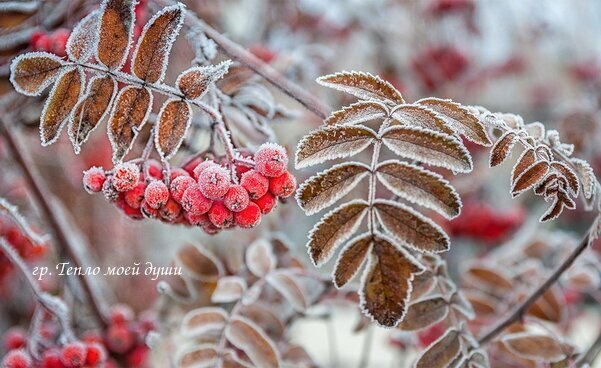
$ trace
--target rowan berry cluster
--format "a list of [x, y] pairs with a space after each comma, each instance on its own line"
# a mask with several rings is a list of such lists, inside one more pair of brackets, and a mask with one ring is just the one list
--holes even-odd
[[[85, 189], [91, 193], [102, 192], [108, 200], [112, 202], [127, 215], [133, 219], [152, 218], [165, 222], [200, 227], [209, 234], [214, 234], [223, 229], [236, 227], [249, 228], [256, 226], [261, 221], [261, 216], [269, 213], [275, 208], [278, 198], [286, 198], [293, 194], [296, 188], [296, 178], [287, 170], [288, 158], [285, 148], [273, 143], [266, 143], [261, 146], [252, 157], [235, 166], [235, 176], [229, 169], [222, 165], [222, 160], [215, 160], [199, 157], [180, 168], [172, 169], [168, 175], [158, 162], [150, 161], [141, 165], [131, 162], [119, 164], [111, 172], [94, 166], [84, 173], [83, 181]], [[145, 164], [147, 169], [141, 170]]]
[[66, 45], [70, 34], [70, 30], [64, 28], [60, 28], [50, 32], [40, 30], [33, 33], [29, 42], [32, 49], [36, 51], [44, 51], [52, 53], [62, 57], [66, 56]]

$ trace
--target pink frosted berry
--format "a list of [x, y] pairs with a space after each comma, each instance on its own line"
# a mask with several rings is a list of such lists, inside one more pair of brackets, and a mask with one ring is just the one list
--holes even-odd
[[23, 328], [19, 327], [13, 327], [7, 330], [4, 335], [3, 340], [4, 350], [8, 351], [25, 347], [26, 343], [26, 332]]
[[279, 176], [274, 178], [269, 178], [269, 191], [276, 196], [284, 198], [288, 197], [293, 194], [296, 188], [297, 183], [295, 178], [290, 172], [286, 171], [286, 172]]
[[145, 191], [145, 200], [151, 208], [158, 209], [164, 205], [168, 201], [170, 196], [168, 188], [166, 184], [161, 181], [155, 180], [148, 184]]
[[214, 203], [208, 213], [208, 217], [212, 224], [219, 228], [227, 227], [233, 223], [233, 212], [228, 209], [222, 202], [214, 202]]
[[204, 226], [211, 223], [208, 217], [208, 214], [194, 214], [187, 212], [184, 214], [189, 223], [194, 226]]
[[65, 345], [61, 350], [60, 357], [61, 362], [65, 367], [70, 368], [82, 367], [85, 363], [87, 355], [87, 348], [83, 343], [79, 342], [76, 342]]
[[210, 208], [213, 202], [213, 201], [205, 197], [202, 193], [198, 185], [194, 184], [189, 186], [184, 193], [181, 202], [183, 209], [187, 212], [198, 215], [206, 213]]
[[252, 202], [244, 209], [240, 212], [234, 213], [234, 220], [237, 225], [243, 228], [250, 228], [256, 226], [260, 222], [261, 218], [261, 211], [258, 205]]
[[170, 179], [172, 180], [176, 178], [176, 177], [183, 176], [190, 177], [189, 173], [185, 170], [181, 168], [176, 168], [172, 170], [170, 174]]
[[191, 185], [196, 185], [196, 181], [192, 177], [188, 176], [183, 176], [183, 175], [175, 178], [171, 181], [170, 186], [170, 190], [171, 196], [176, 202], [181, 203], [182, 197], [186, 189]]
[[210, 199], [217, 200], [222, 199], [228, 191], [231, 184], [228, 170], [215, 164], [216, 165], [211, 165], [203, 170], [198, 177], [198, 182], [200, 189], [204, 196]]
[[170, 198], [161, 208], [159, 211], [160, 214], [163, 219], [168, 222], [172, 222], [176, 220], [181, 213], [182, 207], [177, 202]]
[[261, 145], [253, 157], [256, 164], [256, 170], [263, 175], [269, 177], [277, 177], [284, 173], [288, 164], [288, 157], [284, 148], [278, 144], [272, 143], [266, 143]]
[[230, 210], [234, 212], [238, 212], [246, 208], [250, 200], [249, 195], [245, 188], [240, 185], [232, 185], [226, 194], [223, 201], [225, 206]]
[[254, 201], [259, 207], [261, 211], [262, 214], [267, 214], [272, 211], [275, 207], [277, 203], [276, 198], [274, 195], [268, 192], [263, 196], [260, 198]]
[[242, 175], [240, 185], [246, 189], [251, 199], [257, 199], [261, 197], [267, 193], [269, 185], [269, 180], [264, 176], [255, 170], [251, 170]]
[[133, 208], [136, 209], [140, 208], [144, 199], [146, 187], [146, 183], [140, 182], [136, 187], [131, 190], [124, 193], [124, 199], [127, 204], [128, 205]]
[[217, 165], [213, 160], [205, 160], [197, 165], [194, 169], [193, 172], [193, 177], [197, 180], [199, 180], [199, 177], [202, 172], [207, 168], [212, 166]]
[[33, 363], [31, 357], [27, 354], [25, 350], [21, 349], [13, 350], [8, 353], [2, 361], [2, 368], [28, 368], [33, 367]]
[[132, 163], [128, 162], [117, 165], [114, 169], [113, 178], [113, 184], [116, 189], [121, 192], [124, 192], [132, 189], [138, 184], [140, 172], [138, 166]]
[[102, 190], [102, 192], [104, 196], [108, 201], [113, 202], [117, 201], [117, 198], [118, 200], [120, 194], [117, 190], [113, 184], [113, 180], [106, 180], [103, 185]]
[[84, 172], [83, 180], [84, 188], [87, 192], [91, 194], [93, 193], [97, 193], [101, 191], [106, 178], [104, 170], [100, 167], [92, 167]]
[[160, 215], [159, 210], [151, 208], [147, 202], [143, 201], [140, 210], [141, 213], [144, 218], [151, 219], [160, 218]]

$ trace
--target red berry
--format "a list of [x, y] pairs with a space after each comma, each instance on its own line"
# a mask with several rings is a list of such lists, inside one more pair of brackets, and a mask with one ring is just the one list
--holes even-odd
[[124, 324], [132, 321], [134, 317], [134, 313], [131, 307], [127, 305], [123, 304], [117, 304], [112, 306], [109, 314], [109, 317], [111, 324]]
[[258, 205], [252, 202], [242, 211], [234, 213], [234, 219], [236, 224], [243, 228], [250, 228], [256, 226], [260, 222], [261, 218], [261, 211]]
[[76, 368], [81, 367], [85, 364], [87, 352], [86, 346], [80, 342], [75, 342], [63, 346], [60, 354], [60, 358], [61, 362], [65, 367], [70, 368]]
[[50, 51], [59, 56], [66, 56], [66, 44], [70, 34], [70, 30], [62, 28], [57, 30], [52, 34], [51, 39], [52, 42]]
[[254, 170], [251, 170], [242, 175], [240, 185], [247, 190], [251, 199], [257, 199], [261, 197], [267, 193], [269, 185], [269, 180], [258, 172]]
[[144, 198], [151, 208], [158, 209], [168, 202], [169, 198], [169, 191], [166, 184], [161, 181], [154, 180], [147, 186], [145, 191]]
[[185, 191], [190, 185], [196, 184], [196, 181], [192, 177], [188, 176], [183, 176], [183, 175], [175, 178], [171, 181], [170, 186], [170, 190], [171, 196], [176, 202], [181, 203], [182, 198]]
[[189, 223], [194, 226], [203, 226], [207, 224], [210, 224], [210, 221], [208, 217], [208, 214], [194, 214], [187, 212], [184, 213], [184, 214]]
[[276, 196], [284, 198], [288, 197], [293, 194], [296, 188], [296, 179], [290, 172], [286, 172], [280, 176], [273, 178], [269, 178], [269, 188], [270, 192]]
[[169, 199], [162, 207], [159, 211], [160, 214], [163, 219], [168, 222], [172, 222], [176, 220], [179, 215], [180, 215], [182, 208], [179, 204], [172, 199]]
[[26, 331], [20, 327], [14, 327], [6, 331], [4, 335], [3, 341], [4, 349], [8, 351], [25, 347], [26, 343]]
[[149, 176], [158, 180], [162, 180], [163, 178], [163, 171], [162, 166], [158, 161], [154, 160], [149, 160], [147, 163], [148, 172]]
[[198, 183], [201, 191], [205, 197], [215, 200], [222, 199], [228, 191], [231, 184], [230, 179], [229, 171], [221, 166], [214, 164], [204, 169], [198, 177]]
[[213, 160], [207, 160], [200, 162], [194, 167], [192, 176], [198, 181], [199, 179], [200, 174], [207, 168], [212, 166], [217, 165]]
[[207, 198], [202, 194], [200, 189], [198, 185], [194, 184], [189, 186], [185, 191], [181, 200], [181, 204], [185, 211], [190, 212], [188, 213], [199, 215], [208, 212], [213, 202], [213, 201]]
[[140, 211], [143, 216], [144, 217], [148, 219], [153, 219], [160, 218], [160, 215], [159, 210], [151, 208], [148, 203], [144, 201], [141, 207], [140, 206]]
[[100, 192], [106, 179], [104, 170], [100, 167], [92, 167], [84, 172], [83, 180], [84, 188], [89, 194]]
[[149, 349], [145, 346], [139, 345], [127, 355], [126, 359], [128, 368], [129, 367], [133, 368], [145, 366], [148, 354]]
[[284, 148], [278, 144], [272, 143], [266, 143], [261, 145], [253, 157], [256, 164], [256, 170], [263, 175], [269, 177], [276, 177], [283, 174], [287, 167], [288, 161], [288, 157]]
[[102, 190], [102, 192], [104, 196], [107, 200], [111, 202], [115, 202], [119, 197], [120, 194], [115, 187], [112, 180], [106, 180], [103, 185]]
[[95, 343], [87, 344], [86, 364], [91, 365], [98, 365], [102, 363], [106, 358], [106, 353], [103, 346], [99, 344]]
[[124, 214], [133, 219], [138, 220], [142, 219], [143, 215], [140, 208], [134, 208], [130, 206], [123, 200], [123, 203], [121, 207], [120, 207], [124, 213]]
[[141, 206], [144, 199], [145, 194], [146, 184], [142, 182], [135, 187], [131, 190], [124, 193], [124, 199], [128, 206], [135, 209], [139, 209]]
[[33, 366], [32, 358], [27, 354], [25, 350], [21, 349], [16, 350], [12, 350], [6, 355], [2, 361], [2, 368], [29, 368]]
[[138, 166], [130, 162], [117, 165], [114, 169], [113, 178], [113, 185], [118, 191], [123, 192], [133, 189], [138, 184], [140, 172]]
[[266, 214], [272, 211], [274, 207], [275, 207], [277, 203], [276, 201], [276, 197], [270, 193], [266, 193], [265, 195], [258, 199], [254, 201], [259, 207], [261, 211], [262, 214]]
[[190, 177], [189, 173], [185, 170], [181, 168], [176, 168], [172, 170], [170, 174], [170, 179], [173, 180], [178, 177], [181, 176]]
[[238, 212], [246, 208], [250, 200], [249, 195], [245, 188], [240, 185], [232, 185], [226, 194], [223, 201], [224, 205], [230, 210], [234, 212]]
[[226, 208], [226, 206], [221, 202], [214, 202], [208, 213], [208, 216], [212, 224], [219, 228], [228, 227], [233, 221], [233, 212]]
[[126, 352], [131, 349], [134, 344], [134, 337], [133, 332], [129, 330], [127, 326], [119, 324], [116, 324], [109, 327], [107, 331], [106, 338], [106, 343], [108, 348], [113, 352], [121, 354]]
[[64, 365], [61, 363], [60, 358], [60, 353], [56, 350], [48, 350], [43, 353], [42, 360], [42, 368], [64, 368]]

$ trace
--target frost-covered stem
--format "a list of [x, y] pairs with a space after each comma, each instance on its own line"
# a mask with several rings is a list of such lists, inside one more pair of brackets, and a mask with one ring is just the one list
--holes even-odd
[[598, 356], [601, 352], [601, 331], [600, 331], [592, 345], [582, 354], [576, 359], [574, 366], [576, 367], [580, 367], [587, 363], [592, 365]]
[[144, 175], [146, 179], [150, 178], [148, 161], [152, 152], [154, 140], [154, 135], [156, 130], [156, 126], [151, 129], [151, 131], [148, 140], [144, 149], [142, 153], [141, 160], [142, 158], [143, 169]]
[[21, 230], [28, 237], [37, 244], [41, 244], [48, 240], [46, 236], [41, 236], [31, 229], [28, 223], [25, 219], [19, 212], [16, 206], [13, 205], [4, 199], [5, 198], [0, 197], [0, 212], [3, 212], [7, 214], [12, 218], [15, 223]]
[[501, 333], [509, 326], [513, 323], [520, 320], [524, 314], [552, 285], [556, 283], [561, 276], [585, 250], [594, 239], [592, 234], [596, 232], [597, 218], [593, 224], [579, 244], [571, 253], [553, 272], [544, 283], [535, 290], [517, 307], [488, 332], [478, 339], [479, 345], [484, 345], [490, 342]]
[[[75, 250], [75, 246], [67, 235], [68, 231], [55, 215], [56, 211], [50, 201], [52, 197], [42, 178], [33, 165], [31, 164], [26, 152], [20, 148], [25, 146], [19, 142], [16, 134], [9, 128], [7, 120], [3, 119], [0, 123], [0, 130], [5, 138], [8, 148], [16, 162], [21, 167], [32, 194], [43, 213], [48, 223], [52, 229], [58, 246], [61, 252], [64, 252], [76, 267], [82, 267], [82, 263]], [[87, 276], [83, 275], [80, 278], [82, 285], [91, 306], [92, 311], [100, 324], [104, 326], [106, 322], [103, 311], [100, 304], [100, 299], [96, 294], [95, 290]]]
[[375, 228], [375, 222], [373, 210], [373, 205], [375, 201], [376, 197], [377, 182], [376, 173], [376, 168], [379, 161], [379, 157], [381, 149], [382, 143], [380, 136], [384, 130], [388, 127], [390, 121], [390, 117], [387, 117], [383, 122], [380, 127], [378, 133], [378, 138], [374, 145], [373, 152], [370, 165], [370, 173], [371, 173], [369, 185], [368, 202], [369, 207], [368, 220], [368, 226], [370, 233], [374, 234]]

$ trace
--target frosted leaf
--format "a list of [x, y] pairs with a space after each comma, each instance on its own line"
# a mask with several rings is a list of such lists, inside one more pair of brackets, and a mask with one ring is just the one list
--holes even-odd
[[330, 206], [355, 188], [360, 181], [368, 175], [370, 170], [368, 166], [358, 162], [350, 162], [336, 165], [327, 170], [317, 174], [310, 178], [302, 184], [297, 191], [296, 198], [299, 205], [307, 215], [311, 215], [320, 211]]
[[518, 115], [507, 113], [503, 114], [497, 114], [497, 116], [505, 122], [507, 126], [511, 128], [512, 129], [518, 130], [523, 129], [525, 125], [522, 117]]
[[187, 38], [195, 53], [195, 58], [191, 64], [202, 64], [209, 61], [213, 59], [217, 56], [217, 44], [213, 40], [208, 38], [205, 33], [201, 27], [194, 27], [186, 33]]
[[478, 317], [482, 317], [493, 316], [497, 313], [496, 300], [493, 299], [485, 294], [472, 292], [466, 294], [466, 298], [473, 308], [475, 313]]
[[539, 220], [540, 222], [544, 222], [553, 220], [559, 217], [563, 211], [564, 203], [558, 199], [556, 195], [550, 207], [548, 207], [546, 211], [542, 214], [540, 219]]
[[412, 295], [412, 300], [417, 301], [423, 296], [429, 294], [435, 287], [438, 283], [437, 277], [430, 271], [426, 270], [426, 271], [418, 275], [416, 275], [412, 283], [413, 288]]
[[570, 191], [573, 196], [578, 196], [580, 185], [580, 183], [577, 175], [572, 168], [571, 168], [566, 164], [560, 161], [556, 161], [551, 163], [551, 167], [556, 170], [563, 175], [566, 179], [569, 186]]
[[340, 110], [334, 112], [324, 121], [324, 125], [352, 125], [367, 122], [373, 120], [385, 118], [388, 114], [387, 107], [378, 102], [372, 101], [361, 101], [344, 107]]
[[216, 282], [225, 272], [222, 262], [213, 254], [203, 246], [196, 246], [188, 245], [177, 251], [176, 261], [179, 266], [181, 266], [185, 274], [195, 280], [206, 282]]
[[512, 169], [511, 176], [511, 184], [513, 185], [516, 179], [529, 167], [536, 161], [536, 155], [534, 149], [530, 148], [525, 150], [524, 150], [516, 162], [516, 163]]
[[218, 346], [212, 344], [202, 344], [191, 346], [178, 352], [176, 357], [177, 367], [180, 368], [211, 368], [217, 365], [219, 358]]
[[490, 264], [471, 264], [467, 268], [463, 273], [463, 276], [471, 282], [475, 283], [485, 290], [491, 290], [498, 289], [506, 291], [513, 289], [514, 286], [510, 276], [500, 269]]
[[243, 351], [256, 366], [267, 368], [278, 368], [280, 364], [279, 354], [275, 347], [275, 345], [259, 326], [245, 318], [235, 316], [228, 325], [225, 330], [225, 335], [229, 342], [237, 348]]
[[213, 307], [202, 307], [204, 308], [195, 309], [187, 313], [182, 320], [181, 331], [183, 335], [189, 338], [199, 337], [206, 334], [219, 332], [224, 329], [229, 317], [227, 312], [223, 308]]
[[558, 178], [558, 174], [556, 173], [550, 173], [538, 184], [537, 184], [533, 190], [535, 194], [540, 195], [544, 194], [546, 193], [549, 186], [556, 185], [556, 183]]
[[178, 77], [176, 83], [179, 89], [187, 98], [192, 100], [200, 98], [205, 94], [211, 84], [222, 78], [228, 71], [231, 65], [231, 60], [226, 60], [216, 65], [193, 67], [181, 73]]
[[601, 285], [601, 278], [599, 274], [599, 270], [595, 267], [591, 265], [579, 265], [578, 268], [569, 268], [564, 277], [570, 286], [578, 290], [585, 291], [590, 291], [598, 289]]
[[310, 257], [315, 266], [320, 266], [328, 261], [335, 249], [354, 234], [357, 230], [367, 212], [368, 204], [364, 201], [357, 200], [344, 204], [325, 215], [313, 228], [309, 234], [309, 241], [307, 245]]
[[423, 329], [441, 321], [445, 319], [449, 312], [449, 303], [441, 296], [434, 296], [418, 302], [410, 304], [406, 315], [404, 319], [398, 326], [400, 329], [410, 331], [415, 331]]
[[11, 72], [10, 77], [10, 81], [17, 92], [29, 96], [39, 96], [51, 83], [55, 81], [64, 65], [63, 61], [55, 55], [43, 52], [33, 52], [20, 55], [13, 60], [10, 67]]
[[227, 276], [219, 279], [216, 287], [211, 297], [211, 302], [216, 303], [228, 303], [236, 301], [242, 297], [244, 293], [247, 289], [247, 285], [245, 280], [238, 276]]
[[288, 272], [283, 270], [281, 271], [276, 271], [269, 273], [266, 277], [267, 282], [277, 291], [282, 295], [293, 308], [296, 312], [303, 312], [308, 308], [309, 304], [308, 298], [301, 283], [297, 280], [295, 276]]
[[264, 303], [260, 302], [242, 306], [239, 313], [251, 320], [258, 325], [270, 336], [277, 338], [282, 337], [286, 330], [286, 326], [278, 315], [278, 310], [273, 310], [271, 303]]
[[259, 278], [264, 276], [274, 269], [275, 269], [277, 261], [274, 254], [270, 243], [263, 239], [258, 239], [251, 244], [246, 250], [245, 257], [247, 267], [252, 274]]
[[568, 356], [565, 354], [573, 349], [552, 337], [546, 335], [523, 332], [520, 333], [508, 334], [502, 337], [501, 341], [508, 350], [520, 357], [525, 359], [543, 362], [556, 362], [564, 359]]
[[22, 216], [17, 207], [6, 200], [0, 196], [0, 213], [8, 214], [11, 217], [22, 232], [25, 235], [31, 240], [37, 244], [41, 244], [45, 243], [48, 239], [47, 235], [42, 236], [32, 229], [26, 219]]
[[363, 100], [381, 100], [393, 105], [401, 104], [405, 103], [400, 93], [389, 83], [376, 76], [372, 75], [368, 73], [351, 71], [351, 72], [344, 71], [337, 73], [320, 77], [316, 81], [321, 85], [353, 95]]
[[255, 368], [256, 366], [249, 363], [246, 359], [244, 360], [238, 357], [238, 353], [237, 353], [231, 349], [225, 349], [219, 363], [218, 368]]
[[461, 351], [460, 333], [454, 327], [446, 331], [443, 335], [429, 346], [422, 354], [415, 366], [415, 368], [446, 368], [458, 356]]
[[544, 138], [545, 136], [545, 127], [542, 123], [538, 122], [532, 122], [534, 123], [526, 124], [525, 127], [524, 127], [527, 133], [536, 140], [540, 140]]
[[450, 135], [456, 135], [456, 133], [447, 122], [440, 117], [436, 112], [426, 107], [415, 104], [408, 104], [406, 105], [400, 105], [395, 107], [391, 112], [391, 116], [398, 121], [392, 120], [392, 125], [399, 122], [404, 125], [415, 126], [436, 131]]
[[580, 179], [580, 181], [584, 195], [587, 199], [592, 197], [596, 190], [596, 179], [591, 166], [586, 161], [572, 157], [571, 162], [575, 167], [577, 174]]
[[164, 8], [153, 16], [147, 23], [138, 39], [138, 43], [132, 58], [132, 70], [133, 74], [148, 83], [158, 83], [163, 80], [167, 66], [168, 60], [172, 45], [175, 40], [184, 21], [185, 7], [182, 3], [175, 4]]
[[241, 300], [242, 304], [245, 305], [251, 305], [256, 302], [259, 298], [263, 290], [261, 283], [255, 283], [245, 292]]
[[118, 70], [124, 65], [133, 35], [133, 28], [135, 21], [134, 5], [136, 1], [130, 0], [104, 0], [101, 6], [100, 10], [102, 14], [100, 20], [100, 25], [98, 33], [98, 44], [96, 50], [96, 59], [103, 65], [112, 70]]
[[542, 320], [556, 323], [560, 323], [564, 320], [566, 307], [561, 289], [556, 284], [544, 292], [542, 296], [527, 310], [527, 314]]
[[453, 293], [450, 300], [451, 308], [457, 311], [463, 315], [467, 319], [472, 321], [475, 317], [475, 311], [470, 303], [465, 297], [461, 291], [458, 291]]
[[363, 126], [332, 126], [313, 131], [301, 139], [298, 145], [295, 163], [298, 169], [321, 163], [328, 160], [352, 156], [364, 150], [373, 142], [376, 137], [376, 133], [372, 130]]
[[233, 96], [233, 102], [251, 108], [253, 112], [258, 112], [260, 115], [272, 118], [275, 112], [276, 103], [270, 91], [265, 86], [258, 83], [247, 83], [240, 88]]
[[387, 147], [399, 156], [423, 162], [430, 165], [443, 167], [458, 172], [470, 172], [472, 169], [472, 162], [470, 154], [460, 141], [448, 135], [425, 129], [416, 127], [398, 126], [392, 126], [384, 131], [382, 135], [382, 141]]
[[513, 197], [514, 197], [533, 187], [537, 184], [546, 176], [550, 169], [550, 164], [546, 161], [540, 161], [535, 163], [528, 168], [524, 170], [522, 174], [516, 178], [515, 182], [512, 187], [511, 193]]
[[490, 167], [494, 167], [504, 162], [509, 156], [518, 139], [517, 135], [513, 131], [509, 131], [505, 133], [496, 141], [491, 150], [489, 163]]
[[378, 199], [374, 204], [376, 214], [379, 221], [389, 234], [404, 245], [421, 252], [434, 253], [440, 253], [448, 250], [450, 245], [450, 241], [448, 237], [440, 227], [428, 218], [415, 211], [411, 208], [400, 203], [391, 201]]
[[22, 1], [5, 1], [0, 4], [0, 12], [5, 13], [17, 12], [20, 13], [26, 13], [30, 14], [38, 10], [41, 4], [39, 1], [31, 0], [33, 1], [26, 1], [20, 0]]
[[87, 61], [92, 55], [98, 41], [100, 16], [101, 16], [101, 10], [96, 10], [84, 17], [75, 27], [68, 38], [66, 46], [66, 52], [70, 59], [74, 61], [83, 62]]
[[170, 99], [163, 104], [157, 118], [157, 126], [155, 132], [154, 141], [157, 151], [163, 160], [168, 160], [176, 154], [184, 139], [192, 119], [192, 110], [189, 103], [180, 99]]
[[445, 217], [450, 219], [456, 217], [460, 212], [462, 204], [458, 194], [446, 179], [440, 175], [416, 166], [394, 160], [391, 160], [380, 163], [377, 167], [376, 172], [377, 177], [384, 186], [396, 195], [412, 202], [434, 210]]
[[367, 258], [367, 255], [371, 247], [373, 237], [371, 233], [365, 233], [350, 240], [341, 251], [333, 271], [333, 280], [336, 287], [341, 288], [342, 287], [356, 276]]

